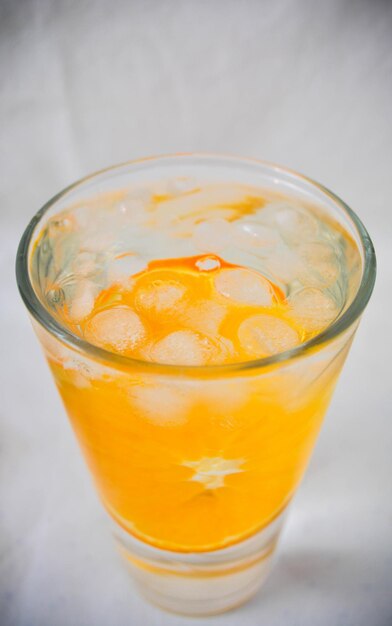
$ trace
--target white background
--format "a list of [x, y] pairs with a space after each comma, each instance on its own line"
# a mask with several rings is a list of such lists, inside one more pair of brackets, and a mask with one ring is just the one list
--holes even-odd
[[[2, 626], [206, 625], [331, 626], [386, 626], [392, 622], [391, 366], [388, 355], [391, 345], [392, 22], [392, 3], [379, 1], [146, 0], [108, 1], [3, 0], [0, 4], [0, 86], [1, 336], [1, 501], [0, 622]], [[307, 475], [297, 497], [280, 548], [280, 558], [268, 583], [257, 597], [237, 612], [201, 621], [169, 616], [147, 605], [135, 595], [103, 523], [103, 515], [15, 285], [13, 266], [17, 242], [30, 217], [48, 198], [75, 179], [104, 166], [145, 155], [194, 150], [226, 152], [272, 160], [306, 173], [335, 191], [360, 215], [373, 237], [379, 260], [378, 282], [339, 385]]]

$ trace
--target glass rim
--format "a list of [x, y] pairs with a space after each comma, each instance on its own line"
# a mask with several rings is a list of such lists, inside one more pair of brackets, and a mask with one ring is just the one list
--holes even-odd
[[[360, 316], [368, 303], [374, 287], [376, 272], [376, 258], [373, 245], [365, 226], [353, 210], [335, 194], [318, 182], [291, 169], [264, 160], [217, 153], [187, 152], [153, 156], [128, 161], [99, 170], [78, 180], [66, 187], [46, 202], [30, 221], [23, 234], [17, 250], [16, 267], [17, 284], [22, 298], [28, 310], [36, 321], [46, 330], [68, 346], [99, 360], [117, 366], [137, 367], [164, 374], [197, 374], [214, 375], [234, 373], [246, 370], [262, 369], [275, 365], [282, 365], [296, 358], [304, 355], [336, 338], [347, 330]], [[35, 229], [45, 214], [60, 200], [72, 191], [109, 173], [114, 173], [124, 168], [149, 162], [167, 162], [172, 159], [200, 159], [204, 160], [217, 159], [227, 163], [258, 165], [270, 169], [272, 173], [285, 175], [316, 189], [335, 203], [349, 219], [354, 227], [362, 246], [363, 262], [363, 271], [360, 284], [350, 306], [330, 325], [311, 339], [291, 349], [268, 357], [226, 364], [200, 365], [184, 365], [150, 362], [121, 355], [97, 346], [76, 335], [54, 318], [42, 303], [36, 293], [30, 278], [29, 263], [30, 246]]]

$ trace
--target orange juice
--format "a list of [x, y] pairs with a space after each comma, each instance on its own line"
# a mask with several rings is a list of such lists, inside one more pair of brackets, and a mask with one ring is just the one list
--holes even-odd
[[[300, 366], [277, 371], [273, 365], [259, 377], [245, 367], [236, 376], [228, 369], [209, 379], [202, 368], [252, 362], [293, 349], [313, 338], [338, 317], [340, 306], [336, 285], [342, 278], [336, 242], [343, 240], [348, 248], [350, 240], [309, 210], [276, 205], [275, 227], [248, 219], [257, 202], [263, 207], [266, 202], [255, 194], [240, 199], [242, 190], [238, 188], [235, 202], [225, 202], [224, 210], [237, 228], [237, 241], [271, 256], [268, 271], [231, 262], [230, 255], [206, 252], [188, 256], [149, 260], [142, 269], [135, 266], [135, 252], [116, 252], [112, 266], [124, 265], [131, 270], [119, 273], [109, 268], [104, 287], [90, 291], [97, 261], [84, 242], [76, 258], [76, 266], [84, 278], [78, 281], [71, 297], [57, 305], [56, 313], [72, 332], [96, 346], [130, 359], [130, 366], [115, 373], [74, 359], [49, 358], [57, 384], [107, 509], [123, 528], [152, 545], [175, 551], [210, 551], [238, 542], [267, 525], [287, 505], [304, 470], [344, 356], [344, 349], [329, 366], [327, 357], [315, 362], [305, 378]], [[207, 247], [209, 238], [221, 243], [231, 222], [208, 216], [220, 210], [207, 204], [208, 192], [199, 191], [184, 198], [193, 214], [196, 206], [209, 207], [207, 220], [195, 220], [196, 241]], [[154, 194], [149, 220], [158, 222], [166, 203], [183, 210], [183, 204], [166, 194]], [[62, 228], [74, 228], [75, 215], [71, 212], [52, 228], [62, 242]], [[157, 375], [144, 370], [149, 362], [163, 367]], [[169, 378], [172, 366], [180, 367], [177, 378]], [[297, 230], [304, 232], [305, 240], [296, 241]], [[275, 281], [280, 260], [282, 276]], [[260, 211], [262, 217], [275, 209]], [[290, 267], [295, 259], [299, 267]]]

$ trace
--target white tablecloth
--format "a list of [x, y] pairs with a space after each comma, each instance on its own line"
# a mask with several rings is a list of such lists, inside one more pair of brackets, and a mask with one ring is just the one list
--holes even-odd
[[[389, 2], [280, 0], [275, 2], [239, 1], [88, 1], [70, 2], [4, 0], [0, 5], [1, 308], [1, 478], [0, 624], [6, 626], [208, 625], [241, 626], [385, 626], [392, 623], [391, 379], [390, 374], [391, 307], [392, 35], [392, 6]], [[338, 387], [310, 467], [296, 499], [281, 543], [279, 560], [264, 590], [244, 608], [223, 616], [198, 621], [171, 616], [145, 604], [133, 591], [103, 522], [104, 517], [15, 286], [13, 267], [17, 242], [29, 218], [51, 196], [71, 181], [103, 166], [144, 155], [191, 150], [230, 152], [276, 161], [309, 174], [334, 190], [359, 213], [374, 239], [380, 266], [378, 282]]]

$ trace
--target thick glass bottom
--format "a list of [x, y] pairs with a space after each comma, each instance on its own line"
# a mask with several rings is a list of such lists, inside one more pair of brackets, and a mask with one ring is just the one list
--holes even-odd
[[140, 593], [150, 602], [168, 611], [191, 616], [199, 616], [215, 614], [227, 611], [242, 604], [252, 597], [265, 581], [271, 568], [276, 547], [286, 514], [287, 507], [264, 529], [249, 539], [224, 549], [202, 553], [178, 553], [157, 549], [131, 536], [118, 526], [114, 524], [114, 536], [127, 567]]

